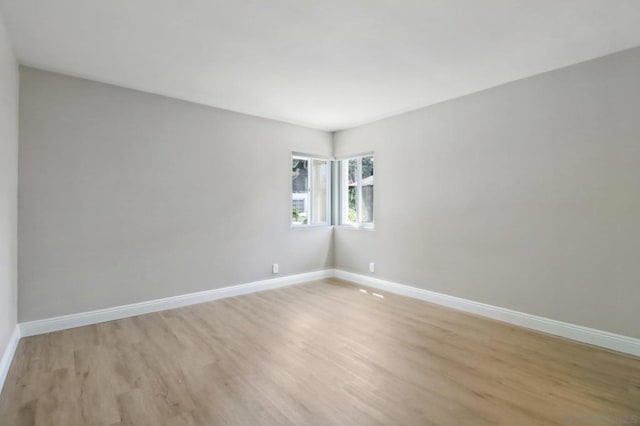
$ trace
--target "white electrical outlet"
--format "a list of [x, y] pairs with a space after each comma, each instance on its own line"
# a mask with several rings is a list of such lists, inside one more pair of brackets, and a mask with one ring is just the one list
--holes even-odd
[[272, 269], [272, 273], [275, 274], [279, 273], [279, 265], [277, 264], [273, 264]]
[[370, 262], [369, 265], [369, 271], [372, 273], [376, 272], [375, 271], [375, 264], [374, 262]]

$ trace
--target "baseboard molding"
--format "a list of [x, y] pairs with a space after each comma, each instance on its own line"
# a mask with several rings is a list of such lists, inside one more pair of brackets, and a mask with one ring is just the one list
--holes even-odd
[[633, 355], [640, 356], [640, 339], [625, 336], [529, 314], [397, 283], [337, 269], [319, 271], [277, 278], [154, 300], [51, 318], [21, 323], [13, 334], [0, 363], [0, 384], [4, 383], [19, 338], [104, 322], [144, 314], [272, 289], [278, 288], [331, 277], [335, 277], [385, 291], [418, 299], [539, 331]]
[[20, 331], [18, 325], [16, 325], [11, 335], [3, 354], [0, 360], [0, 393], [2, 390], [5, 382], [20, 338]]
[[573, 324], [524, 313], [483, 303], [392, 282], [368, 276], [335, 269], [335, 277], [389, 292], [422, 300], [516, 325], [585, 343], [633, 355], [640, 356], [640, 339], [625, 336]]
[[198, 292], [131, 304], [85, 312], [26, 322], [19, 323], [20, 333], [23, 337], [41, 334], [114, 320], [196, 304], [231, 297], [313, 281], [334, 276], [333, 269], [319, 271], [281, 277]]

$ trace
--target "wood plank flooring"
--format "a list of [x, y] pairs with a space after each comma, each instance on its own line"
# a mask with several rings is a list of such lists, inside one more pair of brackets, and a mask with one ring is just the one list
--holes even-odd
[[332, 279], [22, 339], [0, 398], [0, 425], [416, 425], [640, 424], [640, 358], [622, 355], [423, 302], [369, 289]]

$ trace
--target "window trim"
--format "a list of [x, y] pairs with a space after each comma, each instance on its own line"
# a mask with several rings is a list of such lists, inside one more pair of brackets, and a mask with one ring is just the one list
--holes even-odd
[[[291, 164], [293, 159], [308, 160], [308, 181], [307, 179], [309, 201], [308, 220], [308, 224], [297, 224], [293, 222], [293, 218], [291, 214], [292, 204], [294, 193], [290, 176], [289, 180], [289, 223], [291, 228], [296, 229], [304, 229], [325, 227], [329, 227], [333, 226], [333, 212], [332, 208], [333, 196], [333, 181], [334, 157], [296, 152], [291, 152], [289, 163]], [[311, 206], [313, 195], [312, 175], [313, 171], [313, 160], [326, 161], [328, 166], [326, 177], [327, 198], [325, 207], [327, 220], [323, 222], [313, 223], [313, 209]]]
[[[375, 213], [373, 222], [362, 222], [362, 158], [367, 157], [375, 157], [375, 152], [371, 151], [362, 153], [340, 156], [335, 158], [338, 179], [337, 180], [338, 191], [336, 191], [338, 208], [336, 212], [335, 221], [340, 228], [352, 229], [371, 230], [375, 230]], [[354, 223], [350, 223], [345, 221], [348, 208], [348, 161], [358, 159], [357, 168], [356, 182], [358, 190], [356, 191], [357, 197], [357, 216], [358, 222]]]

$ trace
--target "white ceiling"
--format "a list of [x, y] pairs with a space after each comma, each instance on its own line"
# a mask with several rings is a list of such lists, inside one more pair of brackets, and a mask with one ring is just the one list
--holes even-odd
[[227, 0], [0, 0], [0, 4], [20, 63], [245, 113], [330, 130], [342, 129], [449, 99], [524, 77], [640, 45], [640, 0]]

